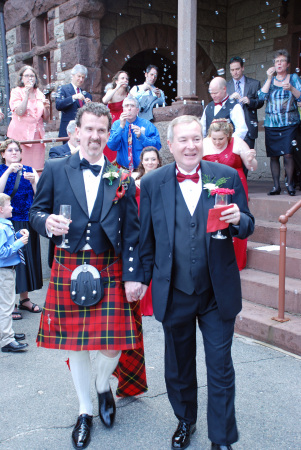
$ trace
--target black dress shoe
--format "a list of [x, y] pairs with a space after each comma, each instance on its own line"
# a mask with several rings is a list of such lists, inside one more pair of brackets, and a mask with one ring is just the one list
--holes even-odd
[[221, 445], [213, 443], [212, 442], [211, 449], [212, 450], [232, 450], [232, 446], [230, 445]]
[[266, 195], [280, 195], [281, 189], [280, 187], [276, 188], [277, 187], [273, 187], [272, 190]]
[[23, 340], [25, 339], [25, 335], [24, 333], [20, 333], [20, 334], [15, 333], [14, 336], [15, 340], [18, 341]]
[[111, 390], [100, 394], [98, 393], [97, 392], [98, 398], [99, 414], [100, 418], [103, 423], [107, 428], [111, 428], [113, 426], [115, 419], [116, 411], [116, 407], [114, 398], [111, 389], [109, 389]]
[[290, 188], [288, 185], [287, 190], [289, 195], [291, 196], [295, 196], [296, 194], [296, 192], [294, 188]]
[[190, 424], [186, 422], [182, 421], [180, 421], [176, 430], [172, 438], [172, 444], [171, 448], [174, 449], [186, 449], [190, 444], [190, 438], [192, 434], [196, 431], [196, 425], [194, 424]]
[[16, 352], [23, 351], [29, 345], [26, 343], [20, 343], [16, 341], [13, 341], [11, 342], [5, 346], [1, 348], [1, 351], [4, 352]]
[[75, 449], [83, 449], [85, 448], [89, 445], [90, 441], [90, 433], [93, 423], [93, 416], [91, 416], [87, 414], [81, 414], [78, 418], [75, 426], [72, 433], [72, 444]]

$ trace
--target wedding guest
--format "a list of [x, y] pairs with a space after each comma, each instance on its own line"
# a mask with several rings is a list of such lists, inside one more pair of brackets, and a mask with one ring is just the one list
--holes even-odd
[[[129, 91], [129, 76], [127, 72], [123, 71], [118, 71], [113, 77], [111, 86], [106, 92], [102, 100], [104, 104], [108, 105], [112, 118], [112, 123], [119, 119], [123, 109], [122, 105], [123, 101], [127, 96]], [[104, 151], [104, 155], [112, 162], [116, 161], [117, 151], [113, 151], [106, 145]]]
[[39, 82], [37, 74], [34, 68], [30, 66], [23, 66], [18, 75], [17, 87], [12, 89], [10, 99], [10, 107], [12, 114], [12, 118], [7, 131], [7, 137], [20, 141], [31, 140], [40, 140], [40, 143], [30, 144], [22, 144], [23, 156], [23, 163], [36, 169], [43, 169], [45, 160], [45, 145], [42, 141], [45, 135], [44, 124], [42, 123], [49, 121], [50, 109], [50, 102], [38, 88]]
[[[37, 172], [31, 167], [23, 164], [22, 158], [23, 154], [22, 149], [18, 141], [8, 139], [1, 144], [0, 149], [1, 160], [0, 171], [0, 192], [10, 195], [13, 209], [11, 220], [16, 231], [24, 229], [28, 230], [29, 234], [28, 244], [23, 251], [26, 264], [20, 264], [16, 266], [16, 293], [19, 294], [19, 310], [25, 310], [34, 313], [41, 313], [41, 308], [30, 300], [28, 293], [42, 288], [43, 284], [41, 260], [40, 240], [38, 235], [33, 229], [29, 223], [29, 211], [33, 201], [37, 185], [39, 178]], [[15, 310], [13, 314], [17, 314]]]
[[272, 189], [267, 195], [279, 195], [281, 191], [280, 182], [280, 157], [283, 156], [285, 170], [287, 178], [287, 190], [290, 196], [295, 196], [295, 190], [293, 182], [294, 168], [293, 152], [294, 142], [297, 136], [297, 131], [300, 121], [297, 102], [301, 100], [301, 82], [298, 74], [289, 74], [290, 62], [290, 56], [286, 49], [279, 50], [274, 53], [273, 66], [267, 70], [267, 79], [258, 94], [260, 99], [266, 101], [266, 112], [264, 124], [265, 130], [266, 153], [270, 160], [270, 166], [274, 184]]

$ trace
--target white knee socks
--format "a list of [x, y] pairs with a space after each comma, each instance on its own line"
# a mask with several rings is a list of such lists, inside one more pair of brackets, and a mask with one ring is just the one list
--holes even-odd
[[98, 393], [101, 393], [109, 391], [110, 387], [109, 383], [109, 379], [117, 365], [121, 354], [121, 350], [116, 357], [110, 357], [106, 356], [98, 350], [96, 358], [96, 388]]
[[86, 414], [93, 415], [93, 404], [90, 395], [91, 368], [91, 363], [90, 358], [89, 351], [69, 351], [69, 360], [71, 372], [76, 391], [78, 396], [79, 402], [79, 415]]

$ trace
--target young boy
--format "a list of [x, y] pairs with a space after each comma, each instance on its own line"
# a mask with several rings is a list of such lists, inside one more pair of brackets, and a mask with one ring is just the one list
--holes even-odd
[[26, 343], [20, 343], [19, 341], [25, 339], [25, 334], [15, 334], [12, 328], [12, 313], [14, 309], [15, 299], [15, 266], [20, 263], [25, 262], [23, 254], [20, 249], [28, 243], [29, 232], [25, 229], [20, 230], [16, 235], [12, 224], [9, 218], [12, 217], [12, 207], [10, 201], [10, 197], [4, 193], [0, 193], [0, 281], [0, 343], [2, 352], [17, 352], [22, 351], [29, 345]]

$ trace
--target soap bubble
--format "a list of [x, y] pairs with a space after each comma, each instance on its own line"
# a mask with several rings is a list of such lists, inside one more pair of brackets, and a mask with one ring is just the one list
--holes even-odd
[[45, 79], [47, 79], [47, 75], [45, 74], [43, 74], [43, 79], [47, 80]]
[[66, 67], [66, 63], [62, 63], [62, 67], [65, 68]]
[[119, 53], [117, 49], [116, 52], [117, 55]]
[[261, 33], [264, 34], [265, 33], [265, 29], [261, 28]]
[[295, 70], [298, 74], [300, 72], [300, 68], [296, 68]]
[[217, 11], [215, 11], [215, 14], [218, 15], [220, 13]]
[[282, 25], [279, 21], [277, 24], [276, 22], [276, 27], [278, 28], [282, 27]]
[[109, 61], [106, 57], [104, 61], [107, 62]]
[[297, 146], [297, 142], [298, 141], [294, 140], [290, 143], [294, 146]]
[[44, 61], [47, 61], [47, 57], [45, 55], [43, 58]]
[[11, 64], [12, 60], [11, 56], [10, 58], [9, 56], [7, 59], [7, 64]]
[[225, 69], [223, 68], [217, 70], [218, 75], [220, 75], [220, 76], [225, 74]]

